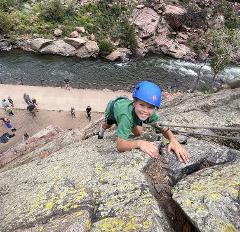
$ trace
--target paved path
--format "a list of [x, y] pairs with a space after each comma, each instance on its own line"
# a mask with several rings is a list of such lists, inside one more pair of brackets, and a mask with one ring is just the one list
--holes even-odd
[[36, 98], [39, 105], [39, 109], [52, 110], [60, 110], [69, 111], [72, 105], [77, 111], [85, 111], [85, 109], [89, 104], [94, 112], [104, 112], [106, 105], [109, 100], [113, 99], [117, 96], [121, 96], [126, 95], [130, 97], [131, 95], [130, 93], [122, 91], [99, 90], [83, 89], [76, 89], [66, 90], [65, 88], [53, 87], [47, 87], [15, 85], [4, 85], [0, 84], [0, 100], [9, 96], [13, 99], [14, 103], [14, 108], [22, 109], [26, 109], [27, 105], [23, 98], [23, 94], [25, 93], [29, 94], [31, 98]]

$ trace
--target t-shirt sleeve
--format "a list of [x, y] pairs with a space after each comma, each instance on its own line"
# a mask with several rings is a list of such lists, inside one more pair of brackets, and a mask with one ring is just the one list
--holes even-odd
[[150, 117], [145, 121], [143, 122], [147, 124], [156, 122], [160, 120], [160, 118], [155, 112], [150, 116], [152, 117]]
[[130, 121], [127, 116], [123, 115], [116, 121], [118, 121], [117, 136], [125, 140], [127, 140], [128, 139], [130, 134], [131, 134], [132, 129], [132, 125]]

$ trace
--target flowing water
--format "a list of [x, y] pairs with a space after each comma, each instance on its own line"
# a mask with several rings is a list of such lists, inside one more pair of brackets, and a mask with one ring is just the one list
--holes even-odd
[[[191, 88], [194, 84], [197, 77], [197, 73], [202, 64], [200, 63], [194, 63], [156, 56], [151, 56], [133, 59], [125, 63], [115, 62], [108, 62], [98, 59], [88, 59], [82, 60], [75, 57], [67, 57], [47, 55], [39, 55], [15, 50], [13, 51], [0, 53], [0, 83], [7, 84], [41, 85], [54, 86], [58, 86], [62, 85], [64, 78], [69, 78], [72, 87], [80, 88], [101, 89], [105, 88], [115, 90], [123, 89], [124, 90], [131, 90], [134, 85], [139, 81], [144, 80], [151, 80], [160, 85], [164, 90], [171, 87], [185, 91]], [[231, 66], [226, 69], [217, 79], [224, 81], [240, 77], [240, 66]], [[202, 89], [207, 88], [212, 77], [211, 68], [206, 64], [202, 69], [202, 79], [200, 83]]]

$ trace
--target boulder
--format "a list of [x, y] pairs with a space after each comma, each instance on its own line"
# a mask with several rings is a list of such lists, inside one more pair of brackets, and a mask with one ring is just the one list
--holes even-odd
[[239, 197], [240, 175], [240, 161], [238, 158], [235, 162], [218, 166], [207, 168], [197, 172], [187, 177], [178, 183], [174, 188], [172, 192], [173, 194], [173, 198], [181, 207], [184, 212], [191, 221], [198, 231], [210, 232], [229, 231], [240, 231], [240, 214]]
[[87, 42], [86, 38], [78, 37], [80, 38], [68, 38], [64, 39], [64, 43], [65, 41], [68, 45], [69, 44], [77, 49], [82, 46]]
[[139, 36], [142, 38], [148, 37], [154, 35], [158, 24], [160, 19], [160, 17], [153, 9], [145, 7], [146, 8], [138, 9], [134, 9], [131, 18], [132, 18], [131, 20], [133, 24], [137, 27], [139, 32]]
[[122, 61], [124, 61], [128, 60], [129, 55], [130, 55], [133, 53], [129, 50], [131, 49], [123, 48], [118, 48], [107, 56], [106, 59], [111, 61], [115, 61], [119, 59]]
[[218, 14], [209, 20], [208, 21], [208, 27], [212, 28], [213, 29], [220, 29], [224, 27], [225, 23], [225, 19], [223, 15], [219, 14]]
[[79, 33], [85, 33], [85, 28], [83, 27], [76, 27], [75, 30], [76, 31]]
[[73, 46], [67, 43], [62, 40], [56, 40], [49, 45], [44, 47], [45, 48], [40, 49], [40, 52], [44, 54], [52, 54], [66, 56], [71, 56], [75, 55], [76, 50], [75, 49]]
[[79, 37], [79, 35], [78, 31], [74, 31], [70, 33], [69, 37], [71, 38], [75, 38]]
[[54, 41], [50, 39], [36, 38], [38, 39], [33, 39], [30, 44], [30, 48], [35, 51], [38, 51], [45, 47], [49, 45]]
[[152, 51], [156, 53], [159, 52], [161, 52], [167, 55], [169, 55], [175, 58], [179, 58], [194, 57], [195, 54], [192, 52], [190, 48], [183, 44], [178, 43], [178, 41], [176, 40], [174, 40], [168, 37], [166, 33], [164, 34], [162, 33], [155, 37], [154, 40], [155, 44], [154, 45], [155, 49]]
[[99, 52], [99, 48], [96, 42], [94, 41], [89, 41], [91, 40], [87, 41], [84, 45], [85, 46], [80, 47], [77, 51], [76, 56], [82, 58], [95, 57], [97, 56]]
[[172, 29], [179, 29], [179, 27], [183, 24], [182, 21], [182, 16], [187, 13], [185, 9], [178, 6], [171, 5], [167, 5], [165, 6], [164, 17], [165, 19]]
[[63, 32], [61, 29], [57, 28], [54, 30], [54, 35], [55, 37], [59, 37], [62, 36]]

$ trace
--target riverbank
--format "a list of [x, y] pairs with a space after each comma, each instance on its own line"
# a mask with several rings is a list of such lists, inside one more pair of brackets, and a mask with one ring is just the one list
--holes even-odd
[[106, 105], [109, 100], [113, 99], [118, 96], [131, 96], [130, 92], [120, 91], [101, 90], [87, 89], [72, 89], [68, 90], [64, 88], [47, 87], [19, 85], [0, 85], [0, 99], [3, 99], [9, 97], [10, 95], [14, 102], [15, 108], [20, 109], [26, 109], [27, 105], [23, 98], [24, 93], [29, 94], [31, 98], [35, 98], [38, 103], [38, 108], [41, 110], [55, 110], [70, 111], [70, 107], [74, 107], [76, 111], [84, 111], [89, 104], [91, 107], [93, 112], [104, 112]]
[[[33, 118], [27, 110], [19, 109], [14, 109], [14, 117], [10, 118], [13, 126], [18, 130], [15, 133], [15, 137], [12, 138], [5, 144], [0, 143], [0, 154], [5, 151], [9, 148], [22, 141], [23, 141], [23, 134], [27, 132], [29, 136], [31, 136], [50, 125], [56, 126], [66, 130], [70, 130], [76, 128], [82, 129], [87, 126], [89, 122], [86, 116], [85, 112], [81, 112], [77, 111], [76, 114], [76, 118], [73, 119], [70, 114], [70, 111], [59, 111], [41, 110], [37, 113], [37, 117]], [[92, 122], [102, 117], [102, 113], [93, 112], [92, 115]], [[4, 125], [0, 123], [0, 135], [6, 132], [11, 132]], [[6, 115], [3, 109], [0, 109], [0, 116], [6, 116]]]
[[[90, 123], [86, 117], [85, 110], [88, 104], [92, 107], [92, 121], [99, 119], [103, 115], [107, 102], [117, 96], [121, 96], [126, 95], [130, 97], [130, 93], [122, 91], [99, 90], [79, 89], [72, 89], [68, 90], [63, 88], [28, 86], [6, 85], [0, 85], [0, 100], [9, 97], [10, 95], [14, 102], [14, 117], [10, 118], [13, 126], [17, 129], [15, 137], [11, 139], [5, 144], [0, 144], [0, 153], [5, 151], [12, 146], [23, 140], [23, 134], [27, 132], [31, 136], [48, 126], [51, 125], [59, 127], [63, 129], [83, 128]], [[22, 97], [25, 92], [36, 99], [39, 104], [39, 111], [34, 119], [26, 109], [27, 105]], [[0, 135], [10, 131], [4, 125], [0, 125]], [[76, 118], [73, 119], [70, 114], [70, 109], [72, 105], [76, 111]], [[3, 109], [0, 109], [0, 117], [4, 117], [7, 116]]]

